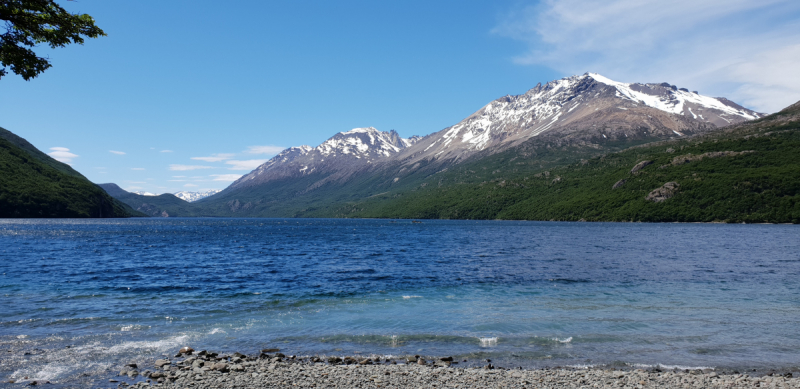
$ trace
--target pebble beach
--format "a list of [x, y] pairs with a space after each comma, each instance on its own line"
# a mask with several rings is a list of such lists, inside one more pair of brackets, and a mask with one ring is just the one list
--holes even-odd
[[410, 356], [403, 359], [355, 356], [343, 357], [304, 357], [288, 356], [273, 349], [256, 355], [233, 354], [223, 355], [203, 350], [198, 352], [185, 347], [174, 358], [156, 360], [152, 366], [128, 365], [120, 371], [117, 377], [109, 379], [107, 387], [130, 388], [152, 387], [170, 388], [750, 388], [757, 387], [780, 388], [800, 388], [800, 378], [790, 372], [776, 373], [759, 376], [751, 376], [737, 372], [717, 372], [710, 369], [700, 370], [678, 370], [644, 369], [626, 370], [591, 368], [509, 369], [492, 365], [491, 361], [481, 361], [483, 366], [461, 367], [451, 356], [429, 359], [418, 356]]

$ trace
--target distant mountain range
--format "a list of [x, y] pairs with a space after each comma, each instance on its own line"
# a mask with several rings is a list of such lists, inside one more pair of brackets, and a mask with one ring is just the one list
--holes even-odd
[[[413, 188], [432, 175], [513, 149], [530, 164], [540, 168], [622, 149], [639, 144], [712, 132], [723, 126], [761, 118], [763, 114], [742, 107], [724, 98], [712, 98], [666, 83], [620, 83], [597, 74], [589, 73], [538, 85], [524, 94], [496, 99], [455, 125], [424, 137], [400, 138], [394, 131], [382, 132], [372, 128], [359, 128], [337, 134], [317, 147], [303, 146], [289, 148], [243, 177], [218, 194], [199, 201], [205, 212], [216, 215], [288, 215], [324, 204], [367, 197], [388, 191]], [[556, 152], [567, 147], [571, 152]]]
[[[782, 183], [800, 181], [800, 170], [788, 155], [800, 153], [796, 105], [769, 116], [745, 108], [725, 98], [710, 97], [667, 83], [621, 83], [591, 72], [540, 84], [523, 94], [496, 99], [458, 123], [433, 134], [402, 139], [394, 130], [386, 132], [370, 127], [341, 132], [317, 146], [290, 147], [220, 191], [186, 192], [158, 195], [129, 193], [113, 184], [100, 184], [108, 193], [134, 210], [150, 216], [288, 217], [510, 218], [555, 220], [740, 221], [800, 221], [800, 215], [792, 216], [800, 189]], [[742, 193], [751, 203], [719, 207], [709, 205], [708, 201], [727, 201], [720, 197], [732, 192], [725, 186], [761, 188], [762, 192]], [[645, 189], [668, 177], [658, 188]], [[602, 189], [614, 178], [613, 189]], [[763, 209], [781, 210], [775, 216]], [[752, 177], [740, 182], [738, 176]]]
[[192, 192], [186, 191], [182, 191], [173, 194], [178, 198], [188, 202], [193, 202], [210, 196], [220, 192], [222, 190], [208, 190], [206, 191]]

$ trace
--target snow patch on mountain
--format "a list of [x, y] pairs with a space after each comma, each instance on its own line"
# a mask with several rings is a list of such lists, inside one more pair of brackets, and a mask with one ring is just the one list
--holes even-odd
[[[601, 83], [615, 87], [618, 93], [618, 96], [626, 98], [666, 112], [677, 114], [683, 114], [684, 110], [688, 103], [693, 103], [704, 107], [716, 109], [728, 114], [741, 117], [747, 120], [752, 120], [762, 117], [754, 112], [743, 109], [739, 109], [725, 104], [718, 99], [675, 88], [673, 89], [671, 85], [665, 83], [660, 85], [672, 89], [667, 95], [654, 95], [632, 89], [632, 86], [646, 87], [649, 84], [627, 84], [611, 80], [605, 77], [595, 73], [588, 73], [588, 76]], [[689, 110], [691, 114], [691, 108]]]

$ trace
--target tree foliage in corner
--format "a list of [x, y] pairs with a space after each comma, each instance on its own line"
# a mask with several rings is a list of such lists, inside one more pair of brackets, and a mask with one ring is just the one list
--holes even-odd
[[52, 48], [63, 47], [71, 43], [83, 44], [84, 37], [95, 38], [106, 34], [94, 24], [94, 19], [87, 14], [71, 14], [52, 0], [0, 0], [0, 20], [4, 21], [6, 30], [0, 37], [0, 62], [3, 66], [0, 70], [0, 79], [7, 74], [6, 66], [28, 81], [51, 67], [49, 60], [36, 55], [31, 48], [42, 43], [46, 43]]

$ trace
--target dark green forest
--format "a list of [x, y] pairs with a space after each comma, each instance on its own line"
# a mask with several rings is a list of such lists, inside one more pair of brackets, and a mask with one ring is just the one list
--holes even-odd
[[31, 146], [32, 150], [24, 149], [15, 143], [29, 144], [20, 138], [7, 139], [8, 134], [0, 133], [0, 176], [0, 218], [74, 218], [127, 217], [139, 214], [110, 196], [105, 192], [68, 166], [52, 159]]

